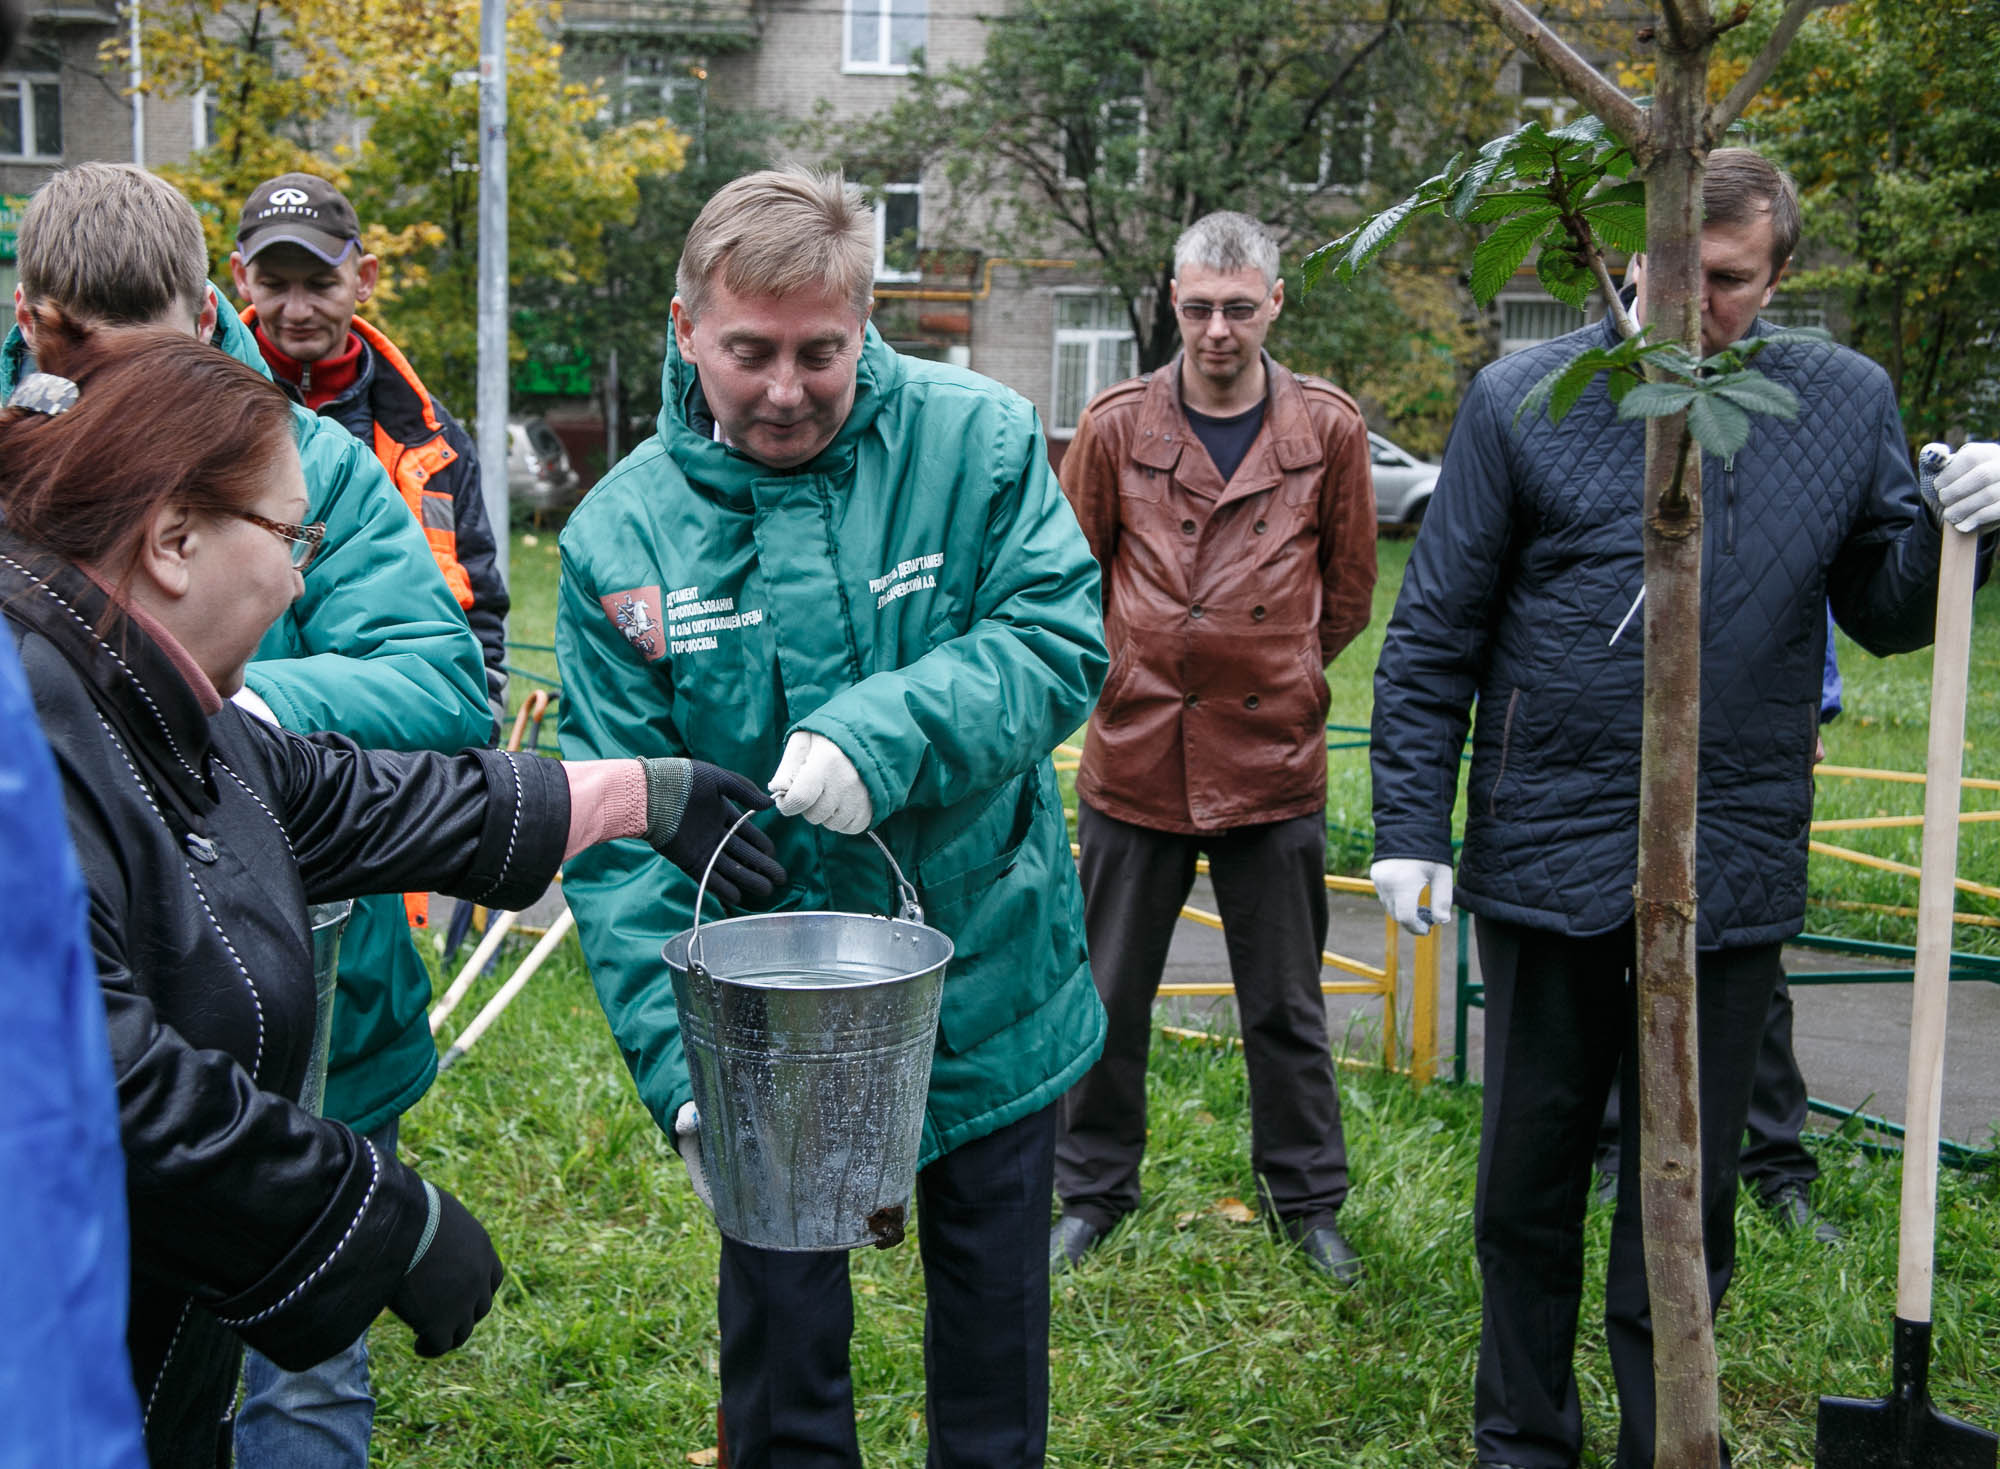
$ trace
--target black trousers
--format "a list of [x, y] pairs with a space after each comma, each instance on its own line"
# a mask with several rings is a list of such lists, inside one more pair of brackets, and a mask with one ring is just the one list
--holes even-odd
[[1116, 820], [1080, 801], [1078, 829], [1088, 942], [1094, 979], [1109, 1021], [1103, 1056], [1063, 1098], [1055, 1177], [1064, 1211], [1106, 1229], [1137, 1207], [1146, 1128], [1145, 1085], [1151, 1018], [1177, 916], [1193, 886], [1197, 856], [1206, 853], [1224, 931], [1244, 1042], [1251, 1103], [1252, 1159], [1266, 1211], [1294, 1238], [1333, 1219], [1349, 1189], [1346, 1157], [1320, 977], [1328, 919], [1324, 871], [1325, 827], [1321, 814], [1202, 835], [1163, 832]]
[[[928, 1464], [933, 1469], [1019, 1469], [1044, 1463], [1048, 1409], [1048, 1214], [1056, 1117], [1053, 1105], [944, 1155], [918, 1173], [916, 1223], [926, 1288], [925, 1349]], [[853, 1469], [861, 1464], [848, 1356], [854, 1318], [846, 1252], [780, 1253], [723, 1239], [718, 1300], [724, 1433], [731, 1469]]]
[[[1817, 1162], [1801, 1140], [1809, 1112], [1807, 1088], [1795, 1056], [1793, 1041], [1794, 1007], [1782, 973], [1769, 1006], [1759, 1053], [1738, 1172], [1740, 1180], [1766, 1202], [1787, 1187], [1809, 1188], [1819, 1175]], [[1596, 1164], [1598, 1171], [1611, 1176], [1618, 1172], [1620, 1153], [1620, 1099], [1616, 1087], [1610, 1093], [1598, 1142]]]
[[[1582, 940], [1482, 918], [1476, 928], [1487, 995], [1482, 1137], [1475, 1196], [1475, 1235], [1483, 1285], [1482, 1335], [1475, 1387], [1476, 1458], [1526, 1469], [1572, 1469], [1579, 1461], [1583, 1425], [1572, 1360], [1582, 1287], [1583, 1227], [1594, 1142], [1608, 1089], [1620, 1077], [1625, 1156], [1638, 1157], [1637, 1066], [1620, 1066], [1636, 1047], [1632, 928]], [[1702, 1186], [1711, 1309], [1719, 1303], [1733, 1272], [1738, 1158], [1755, 1065], [1783, 946], [1774, 944], [1702, 953], [1697, 964]], [[1638, 1169], [1621, 1170], [1607, 1270], [1606, 1333], [1620, 1408], [1618, 1469], [1649, 1469], [1655, 1417], [1651, 1326], [1640, 1219]]]

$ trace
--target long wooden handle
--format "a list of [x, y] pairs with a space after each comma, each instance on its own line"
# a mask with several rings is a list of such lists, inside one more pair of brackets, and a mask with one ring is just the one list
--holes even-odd
[[469, 1051], [512, 1001], [549, 956], [570, 932], [575, 922], [573, 912], [565, 908], [511, 977], [455, 1040], [450, 1050], [458, 1055]]
[[1897, 1316], [1912, 1323], [1931, 1319], [1935, 1220], [1944, 1046], [1951, 951], [1964, 733], [1977, 536], [1944, 527], [1938, 595], [1912, 1017], [1901, 1204]]
[[430, 1014], [429, 1026], [432, 1036], [437, 1035], [450, 1015], [463, 999], [519, 915], [513, 912], [489, 912], [487, 930], [472, 955]]

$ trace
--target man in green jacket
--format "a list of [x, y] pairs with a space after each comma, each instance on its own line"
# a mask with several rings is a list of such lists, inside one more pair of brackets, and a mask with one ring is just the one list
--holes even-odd
[[[920, 1157], [917, 1216], [927, 1291], [925, 1341], [933, 1464], [1012, 1466], [1042, 1463], [1047, 1417], [1047, 1241], [1057, 1100], [1099, 1053], [1104, 1022], [1084, 954], [1080, 895], [1048, 751], [1084, 719], [1106, 669], [1096, 566], [1055, 481], [1032, 407], [994, 381], [896, 354], [871, 327], [872, 213], [841, 179], [785, 170], [740, 178], [708, 201], [680, 260], [658, 432], [595, 488], [564, 529], [558, 634], [565, 756], [694, 754], [739, 770], [770, 770], [781, 814], [770, 829], [791, 880], [776, 907], [885, 912], [894, 888], [878, 853], [849, 835], [873, 828], [914, 878], [929, 922], [953, 938]], [[766, 1251], [723, 1240], [719, 1292], [724, 1439], [731, 1466], [859, 1464], [847, 1350], [853, 1319], [846, 1255]], [[661, 940], [691, 923], [695, 885], [638, 843], [613, 842], [570, 863], [566, 888], [598, 992], [642, 1098], [700, 1178], [700, 1138]]]
[[[326, 522], [327, 534], [304, 579], [304, 593], [262, 640], [238, 701], [291, 730], [340, 732], [366, 747], [453, 750], [488, 741], [491, 723], [480, 650], [414, 519], [372, 453], [341, 427], [300, 407], [294, 411], [295, 433], [311, 501], [307, 519]], [[32, 365], [31, 307], [46, 301], [92, 323], [161, 325], [196, 333], [260, 371], [268, 371], [249, 332], [208, 285], [206, 243], [194, 208], [165, 181], [129, 165], [90, 163], [58, 173], [38, 191], [21, 221], [15, 327], [0, 350], [0, 400]], [[393, 1150], [396, 1118], [422, 1097], [436, 1071], [436, 1051], [428, 1029], [429, 976], [413, 947], [399, 897], [361, 899], [343, 939], [324, 1113]], [[239, 1461], [248, 1469], [270, 1464], [364, 1463], [373, 1410], [363, 1342], [306, 1374], [282, 1374], [252, 1353]], [[341, 1445], [331, 1459], [304, 1456], [311, 1443]], [[275, 1444], [268, 1455], [256, 1443], [260, 1418]]]

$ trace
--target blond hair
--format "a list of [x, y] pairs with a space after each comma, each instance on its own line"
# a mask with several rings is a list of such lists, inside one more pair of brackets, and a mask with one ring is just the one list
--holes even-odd
[[23, 215], [16, 244], [23, 299], [31, 305], [47, 302], [86, 322], [123, 325], [161, 323], [176, 308], [197, 321], [207, 301], [207, 247], [201, 223], [190, 203], [168, 182], [134, 165], [90, 162], [56, 173], [35, 193]]
[[858, 316], [866, 319], [873, 301], [874, 214], [860, 189], [846, 182], [840, 171], [824, 174], [797, 165], [745, 175], [724, 186], [705, 205], [686, 238], [676, 273], [676, 291], [690, 319], [699, 319], [715, 280], [735, 294], [780, 296], [831, 289], [844, 293]]

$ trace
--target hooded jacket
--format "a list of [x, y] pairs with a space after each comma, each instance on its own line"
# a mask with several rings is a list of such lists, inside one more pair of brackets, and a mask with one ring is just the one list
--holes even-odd
[[556, 764], [476, 750], [460, 757], [364, 751], [339, 735], [295, 736], [227, 704], [210, 716], [164, 650], [134, 619], [105, 620], [105, 594], [79, 572], [0, 535], [0, 599], [59, 767], [72, 837], [90, 894], [90, 925], [117, 1086], [132, 1227], [132, 1294], [128, 1344], [153, 1469], [215, 1465], [244, 1342], [293, 1371], [315, 1364], [359, 1338], [417, 1257], [430, 1211], [420, 1179], [338, 1122], [314, 1117], [296, 1105], [311, 1060], [315, 1007], [306, 904], [428, 883], [470, 900], [514, 908], [532, 900], [555, 873], [569, 825], [568, 785]]
[[[1502, 359], [1479, 373], [1460, 409], [1388, 630], [1376, 676], [1372, 743], [1376, 855], [1452, 862], [1451, 816], [1468, 722], [1477, 699], [1463, 849], [1454, 885], [1459, 902], [1477, 914], [1578, 937], [1607, 933], [1632, 920], [1637, 851], [1645, 619], [1630, 615], [1642, 585], [1643, 423], [1619, 418], [1600, 376], [1560, 424], [1514, 412], [1533, 383], [1585, 346], [1613, 346], [1616, 329], [1608, 320]], [[1756, 367], [1798, 395], [1796, 420], [1757, 416], [1747, 445], [1729, 460], [1703, 455], [1702, 649], [1697, 847], [1698, 944], [1709, 949], [1775, 942], [1803, 928], [1813, 759], [1824, 666], [1827, 608], [1855, 641], [1879, 656], [1925, 646], [1932, 640], [1940, 532], [1921, 504], [1891, 385], [1880, 367], [1844, 347], [1791, 342], [1766, 349]]]
[[[326, 522], [328, 534], [304, 577], [305, 592], [268, 631], [246, 673], [246, 685], [267, 703], [287, 730], [344, 734], [366, 748], [455, 751], [488, 741], [492, 725], [478, 645], [436, 568], [419, 528], [374, 456], [338, 423], [294, 405], [294, 427], [309, 497], [308, 520]], [[369, 1133], [414, 1104], [436, 1074], [436, 1050], [425, 1018], [431, 995], [429, 974], [412, 945], [401, 899], [385, 896], [360, 899], [343, 938], [326, 1105], [328, 1115]], [[270, 373], [250, 332], [219, 297], [214, 345], [268, 377]], [[17, 327], [0, 348], [0, 398], [32, 364]]]
[[[494, 531], [485, 508], [476, 448], [462, 426], [427, 389], [401, 351], [379, 330], [356, 316], [350, 326], [361, 347], [361, 365], [355, 383], [314, 411], [347, 429], [358, 441], [370, 447], [418, 524], [434, 559], [480, 643], [489, 699], [500, 712], [506, 705], [505, 620], [510, 608], [509, 593], [498, 566]], [[298, 386], [281, 374], [270, 374], [295, 402], [301, 402]], [[255, 341], [255, 307], [244, 307], [240, 319]]]
[[[560, 737], [566, 757], [690, 754], [760, 778], [774, 770], [792, 731], [818, 731], [847, 753], [866, 786], [880, 835], [915, 882], [929, 922], [953, 938], [922, 1145], [922, 1162], [1053, 1103], [1100, 1051], [1104, 1022], [1084, 954], [1081, 901], [1049, 750], [1082, 722], [1106, 668], [1094, 562], [1058, 489], [1032, 407], [991, 379], [897, 355], [871, 327], [865, 333], [853, 408], [830, 445], [802, 467], [774, 471], [717, 440], [696, 373], [669, 345], [658, 431], [592, 491], [564, 528], [557, 648], [565, 689]], [[665, 1129], [691, 1092], [661, 942], [690, 923], [695, 884], [639, 842], [595, 847], [568, 864], [566, 887], [596, 988], [642, 1098]], [[893, 881], [867, 842], [764, 815], [791, 880], [775, 908], [893, 912]]]

